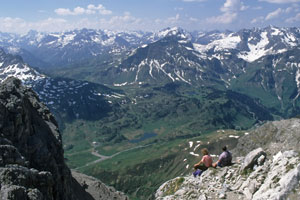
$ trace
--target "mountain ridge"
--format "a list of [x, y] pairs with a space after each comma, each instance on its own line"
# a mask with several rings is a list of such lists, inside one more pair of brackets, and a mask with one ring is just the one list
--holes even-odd
[[[300, 33], [299, 28], [281, 28], [270, 26], [265, 28], [243, 29], [237, 32], [227, 31], [219, 32], [215, 31], [211, 32], [190, 32], [178, 27], [168, 28], [155, 32], [151, 32], [133, 31], [129, 32], [88, 29], [84, 29], [54, 33], [41, 33], [34, 31], [29, 32], [25, 35], [21, 36], [16, 34], [0, 33], [0, 46], [12, 49], [11, 53], [21, 53], [23, 49], [32, 54], [32, 58], [27, 54], [26, 62], [34, 66], [30, 59], [35, 60], [33, 55], [38, 58], [48, 67], [57, 65], [61, 66], [80, 61], [100, 55], [110, 54], [119, 55], [126, 54], [135, 49], [154, 42], [169, 36], [177, 36], [181, 38], [184, 43], [186, 39], [190, 41], [194, 44], [194, 49], [204, 55], [209, 57], [208, 51], [215, 51], [216, 55], [220, 52], [224, 51], [229, 52], [233, 47], [237, 48], [240, 52], [237, 56], [245, 60], [252, 62], [265, 55], [285, 51], [285, 49], [299, 44], [298, 38]], [[38, 68], [45, 68], [40, 62]], [[275, 40], [277, 44], [273, 44]], [[81, 55], [79, 59], [77, 55]], [[272, 40], [268, 41], [269, 37]], [[17, 51], [14, 51], [12, 47]], [[216, 49], [214, 48], [220, 46]]]

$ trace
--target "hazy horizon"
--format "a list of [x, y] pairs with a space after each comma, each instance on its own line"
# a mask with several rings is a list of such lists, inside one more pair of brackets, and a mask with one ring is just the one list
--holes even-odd
[[83, 28], [115, 30], [122, 31], [134, 30], [149, 31], [157, 31], [169, 27], [177, 26], [190, 31], [197, 30], [201, 31], [222, 30], [229, 30], [236, 31], [244, 28], [261, 27], [265, 27], [269, 25], [280, 27], [298, 27], [300, 24], [300, 0], [255, 0], [251, 1], [241, 0], [154, 0], [150, 1], [132, 0], [76, 0], [72, 1], [68, 0], [58, 1], [60, 0], [44, 1], [30, 0], [26, 1], [16, 0], [11, 0], [2, 4], [0, 8], [0, 32], [20, 33], [23, 34], [31, 30], [36, 30], [42, 32], [58, 32]]

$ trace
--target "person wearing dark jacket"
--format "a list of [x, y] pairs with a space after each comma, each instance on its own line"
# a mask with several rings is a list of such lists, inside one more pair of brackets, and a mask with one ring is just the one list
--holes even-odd
[[211, 166], [215, 167], [220, 166], [218, 167], [230, 166], [232, 163], [232, 156], [231, 152], [228, 151], [226, 146], [225, 145], [222, 149], [223, 151], [221, 155], [219, 157], [218, 161]]

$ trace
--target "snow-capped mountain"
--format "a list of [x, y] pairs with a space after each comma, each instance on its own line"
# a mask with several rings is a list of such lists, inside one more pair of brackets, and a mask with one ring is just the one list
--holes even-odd
[[[0, 35], [0, 45], [8, 51], [16, 55], [24, 54], [24, 51], [29, 52], [34, 55], [35, 61], [34, 59], [29, 56], [24, 56], [25, 61], [34, 66], [38, 66], [39, 68], [43, 68], [51, 66], [62, 66], [66, 65], [98, 56], [110, 54], [111, 55], [118, 56], [140, 46], [153, 42], [155, 38], [152, 33], [134, 31], [130, 32], [118, 32], [103, 30], [82, 29], [78, 30], [56, 33], [41, 33], [34, 31], [30, 31], [27, 35], [19, 36], [2, 33]], [[35, 60], [37, 57], [41, 62], [37, 64]]]
[[[12, 34], [1, 34], [0, 44], [5, 46], [9, 52], [22, 55], [26, 61], [30, 62], [34, 66], [60, 65], [58, 66], [74, 63], [101, 55], [101, 61], [106, 60], [105, 54], [113, 58], [118, 62], [103, 62], [106, 68], [99, 67], [90, 72], [98, 76], [97, 80], [101, 80], [101, 83], [119, 85], [123, 85], [135, 83], [161, 83], [179, 81], [194, 85], [221, 85], [230, 88], [231, 82], [246, 71], [249, 63], [261, 62], [264, 57], [270, 55], [277, 55], [299, 48], [300, 28], [279, 28], [270, 26], [265, 28], [244, 29], [237, 32], [226, 31], [222, 32], [217, 31], [207, 32], [189, 32], [177, 27], [164, 29], [158, 32], [117, 32], [105, 30], [97, 30], [87, 29], [77, 30], [59, 33], [48, 33], [48, 34], [31, 31], [27, 35], [19, 36]], [[96, 74], [94, 70], [98, 70]]]
[[195, 50], [199, 52], [208, 56], [213, 56], [222, 59], [222, 57], [227, 55], [234, 54], [238, 57], [248, 62], [252, 62], [264, 56], [269, 55], [285, 52], [293, 48], [298, 46], [300, 41], [300, 28], [280, 28], [269, 26], [270, 27], [262, 28], [246, 29], [236, 32], [229, 32], [220, 33], [216, 32], [205, 34], [200, 35], [195, 38], [193, 45]]
[[209, 69], [213, 62], [220, 62], [216, 60], [203, 59], [199, 53], [194, 50], [189, 38], [179, 32], [178, 34], [171, 34], [156, 42], [144, 46], [138, 49], [118, 66], [109, 68], [104, 74], [106, 74], [107, 78], [103, 77], [104, 80], [111, 81], [110, 84], [120, 85], [138, 83], [161, 83], [178, 81], [182, 81], [189, 84], [194, 83], [200, 85], [202, 81], [206, 81], [210, 72], [214, 74], [213, 76], [219, 77], [218, 72], [223, 73], [224, 69], [216, 69], [216, 71]]
[[41, 68], [52, 66], [63, 66], [81, 61], [98, 56], [110, 55], [124, 57], [128, 56], [134, 49], [142, 47], [167, 37], [174, 36], [182, 43], [192, 42], [191, 48], [201, 54], [203, 58], [210, 58], [214, 57], [220, 60], [225, 59], [233, 55], [248, 62], [252, 62], [264, 56], [273, 54], [282, 53], [299, 45], [300, 32], [299, 28], [279, 28], [270, 26], [265, 28], [244, 29], [237, 32], [226, 31], [222, 32], [217, 31], [207, 32], [189, 32], [177, 27], [167, 28], [157, 32], [144, 32], [140, 31], [120, 32], [105, 30], [82, 29], [57, 33], [40, 33], [35, 31], [31, 31], [27, 34], [22, 36], [14, 34], [0, 33], [0, 46], [4, 48], [11, 53], [17, 55], [21, 54], [30, 65], [37, 66]]
[[40, 80], [45, 78], [46, 77], [27, 65], [29, 64], [24, 63], [21, 57], [8, 54], [6, 54], [1, 48], [0, 50], [0, 79], [1, 81], [10, 76], [13, 76], [23, 81], [24, 83], [29, 84]]
[[7, 77], [12, 76], [16, 77], [22, 81], [25, 85], [34, 89], [38, 93], [39, 97], [56, 115], [57, 119], [64, 118], [64, 120], [81, 119], [97, 119], [101, 117], [111, 110], [111, 105], [117, 101], [114, 100], [119, 100], [123, 98], [123, 95], [119, 93], [121, 91], [116, 91], [101, 85], [92, 83], [85, 81], [76, 80], [65, 78], [52, 78], [38, 72], [23, 61], [21, 57], [5, 53], [1, 48], [0, 51], [0, 82], [4, 81]]
[[[132, 52], [116, 69], [115, 66], [111, 68], [114, 79], [109, 80], [116, 80], [116, 84], [122, 84], [119, 80], [126, 80], [122, 83], [142, 82], [167, 80], [172, 81], [181, 81], [192, 84], [202, 84], [203, 81], [207, 83], [207, 80], [217, 80], [228, 86], [230, 81], [235, 78], [239, 74], [244, 72], [246, 63], [251, 63], [257, 61], [265, 56], [280, 54], [299, 47], [300, 33], [300, 28], [278, 28], [270, 26], [266, 28], [260, 29], [242, 30], [238, 32], [232, 32], [228, 31], [224, 32], [195, 33], [189, 33], [179, 28], [173, 28], [164, 30], [154, 35], [161, 39], [157, 41], [141, 47]], [[118, 74], [122, 77], [117, 79]]]
[[[102, 81], [108, 84], [113, 84], [117, 86], [135, 84], [161, 84], [173, 82], [183, 82], [193, 86], [209, 86], [235, 90], [251, 96], [255, 98], [259, 98], [272, 109], [281, 108], [281, 112], [289, 116], [293, 113], [297, 113], [299, 109], [300, 83], [300, 63], [298, 58], [299, 50], [300, 28], [284, 28], [269, 27], [262, 29], [242, 30], [236, 33], [230, 32], [220, 33], [216, 32], [204, 34], [186, 34], [178, 29], [172, 29], [162, 35], [166, 36], [157, 41], [141, 47], [137, 49], [117, 66], [113, 66], [101, 72], [100, 75]], [[271, 98], [273, 103], [269, 104]]]

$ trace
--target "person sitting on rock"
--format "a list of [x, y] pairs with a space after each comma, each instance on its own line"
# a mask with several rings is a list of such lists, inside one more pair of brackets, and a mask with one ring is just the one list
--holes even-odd
[[231, 152], [228, 151], [226, 146], [225, 145], [222, 149], [223, 151], [221, 155], [219, 157], [218, 161], [212, 165], [215, 169], [217, 166], [221, 167], [230, 166], [232, 163], [232, 156]]
[[195, 178], [198, 174], [200, 176], [203, 172], [204, 171], [208, 169], [209, 167], [213, 167], [212, 166], [213, 161], [211, 156], [210, 156], [207, 148], [203, 148], [201, 151], [201, 152], [203, 155], [202, 159], [200, 160], [202, 161], [200, 161], [194, 165], [195, 172], [193, 174]]

